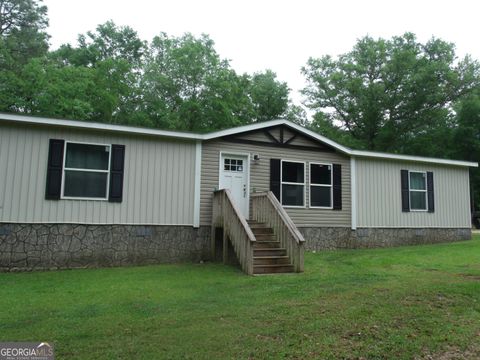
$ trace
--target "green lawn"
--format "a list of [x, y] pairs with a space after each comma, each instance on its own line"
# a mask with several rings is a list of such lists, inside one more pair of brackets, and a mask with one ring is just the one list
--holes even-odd
[[431, 355], [435, 358], [453, 353], [480, 358], [480, 326], [480, 237], [470, 241], [451, 244], [368, 250], [329, 251], [305, 255], [305, 274], [248, 277], [235, 268], [214, 264], [165, 265], [140, 267], [9, 274], [0, 274], [0, 341], [46, 341], [55, 343], [57, 358], [99, 359], [218, 358], [324, 358], [409, 359]]

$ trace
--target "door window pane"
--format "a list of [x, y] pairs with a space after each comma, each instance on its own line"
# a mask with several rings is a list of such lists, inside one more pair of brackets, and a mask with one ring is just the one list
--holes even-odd
[[241, 159], [226, 159], [228, 158], [224, 159], [224, 170], [226, 171], [239, 172], [243, 172], [243, 160]]

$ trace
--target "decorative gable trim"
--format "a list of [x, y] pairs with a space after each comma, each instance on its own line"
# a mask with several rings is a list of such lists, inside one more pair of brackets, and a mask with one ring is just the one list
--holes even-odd
[[[310, 151], [327, 152], [334, 152], [337, 150], [331, 146], [319, 142], [315, 145], [316, 141], [304, 136], [299, 132], [297, 130], [280, 125], [270, 127], [259, 130], [253, 130], [231, 135], [224, 136], [220, 139], [230, 142], [253, 145], [285, 148]], [[302, 137], [313, 143], [311, 146], [307, 145], [298, 145], [294, 143], [294, 140], [298, 139]], [[248, 136], [254, 134], [261, 134], [265, 135], [265, 141], [257, 139], [249, 139]], [[279, 129], [278, 134], [274, 134], [273, 131]]]

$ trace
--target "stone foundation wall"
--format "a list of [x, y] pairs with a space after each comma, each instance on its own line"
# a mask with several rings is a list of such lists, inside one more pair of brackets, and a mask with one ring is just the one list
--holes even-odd
[[49, 224], [0, 224], [0, 271], [9, 271], [76, 268], [89, 267], [102, 267], [179, 262], [196, 262], [208, 258], [210, 254], [210, 227], [202, 227], [198, 229], [188, 226], [149, 226], [105, 225]]
[[320, 228], [316, 227], [314, 228], [299, 228], [306, 241], [306, 250], [318, 250], [349, 248], [347, 249], [364, 248], [389, 247], [407, 245], [428, 244], [466, 240], [471, 239], [471, 228], [361, 228], [352, 231], [350, 228], [330, 227]]
[[[88, 225], [66, 224], [0, 224], [0, 271], [16, 271], [136, 265], [164, 263], [196, 262], [210, 258], [210, 227], [204, 226], [197, 229], [189, 226]], [[306, 250], [317, 251], [329, 249], [386, 247], [458, 241], [471, 239], [471, 229], [452, 229], [432, 228], [416, 229], [408, 228], [402, 229], [362, 228], [354, 231], [349, 228], [333, 227], [298, 228], [306, 239]]]

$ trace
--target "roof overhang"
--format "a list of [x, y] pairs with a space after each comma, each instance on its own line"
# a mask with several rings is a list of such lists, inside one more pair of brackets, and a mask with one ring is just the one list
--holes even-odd
[[416, 156], [394, 154], [359, 150], [354, 150], [339, 144], [317, 133], [289, 121], [281, 119], [268, 121], [252, 124], [237, 127], [205, 134], [201, 134], [136, 127], [92, 122], [58, 119], [14, 114], [0, 113], [0, 120], [9, 122], [66, 127], [70, 128], [108, 131], [129, 134], [157, 136], [159, 137], [192, 140], [210, 140], [240, 133], [258, 130], [281, 125], [291, 128], [314, 140], [330, 146], [341, 153], [352, 157], [405, 161], [436, 164], [467, 167], [478, 167], [478, 163], [472, 162]]
[[435, 164], [456, 166], [471, 167], [478, 167], [478, 163], [458, 160], [454, 160], [437, 158], [424, 157], [408, 155], [404, 155], [387, 153], [376, 152], [357, 150], [352, 150], [350, 155], [356, 157], [372, 158], [388, 160], [408, 161], [413, 162], [428, 163]]
[[4, 121], [36, 125], [45, 125], [81, 129], [107, 131], [130, 134], [147, 135], [163, 137], [174, 138], [198, 140], [202, 140], [202, 135], [199, 134], [155, 129], [129, 126], [117, 125], [103, 123], [82, 121], [59, 119], [22, 115], [0, 113], [0, 120]]

